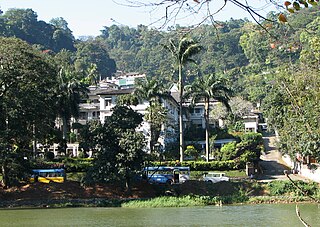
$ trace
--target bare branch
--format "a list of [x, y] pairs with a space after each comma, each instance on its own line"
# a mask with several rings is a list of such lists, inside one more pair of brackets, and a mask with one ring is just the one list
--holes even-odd
[[[151, 0], [147, 1], [137, 0], [112, 0], [118, 4], [133, 7], [140, 7], [156, 9], [161, 9], [163, 6], [164, 15], [157, 19], [149, 25], [161, 22], [160, 29], [168, 26], [171, 22], [175, 25], [178, 19], [184, 19], [189, 18], [192, 16], [198, 16], [202, 17], [201, 19], [197, 18], [198, 22], [188, 25], [192, 27], [197, 27], [209, 20], [214, 26], [215, 22], [214, 17], [222, 11], [226, 6], [228, 2], [232, 3], [241, 9], [247, 12], [254, 21], [263, 29], [268, 32], [263, 25], [258, 21], [262, 19], [266, 21], [275, 22], [267, 18], [258, 12], [261, 10], [271, 4], [278, 8], [283, 8], [283, 6], [277, 4], [277, 0], [266, 0], [266, 5], [260, 8], [262, 9], [256, 8], [251, 5], [245, 0], [221, 0], [222, 6], [212, 12], [212, 7], [217, 6], [217, 2], [212, 0]], [[118, 3], [121, 1], [126, 3]], [[180, 16], [185, 15], [182, 17]]]

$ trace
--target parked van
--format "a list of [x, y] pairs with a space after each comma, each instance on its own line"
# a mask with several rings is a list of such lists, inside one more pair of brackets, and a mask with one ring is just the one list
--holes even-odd
[[229, 181], [229, 177], [227, 177], [226, 178], [225, 173], [213, 172], [207, 172], [209, 173], [205, 173], [203, 177], [203, 180], [207, 182], [215, 183], [223, 181]]

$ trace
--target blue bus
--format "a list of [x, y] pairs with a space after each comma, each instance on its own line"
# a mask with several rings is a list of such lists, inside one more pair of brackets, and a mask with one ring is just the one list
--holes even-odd
[[32, 175], [30, 179], [31, 184], [32, 183], [36, 182], [49, 183], [51, 182], [62, 183], [66, 180], [66, 174], [64, 169], [33, 169], [32, 171]]
[[143, 169], [143, 173], [150, 183], [167, 184], [179, 183], [183, 183], [188, 180], [190, 179], [190, 167], [181, 167], [179, 166], [175, 167], [163, 166], [159, 166], [157, 167], [146, 167]]

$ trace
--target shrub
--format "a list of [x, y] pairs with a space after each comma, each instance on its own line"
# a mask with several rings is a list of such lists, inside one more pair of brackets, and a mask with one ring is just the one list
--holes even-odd
[[31, 168], [38, 168], [42, 169], [55, 168], [63, 168], [68, 172], [87, 172], [92, 165], [92, 159], [90, 158], [66, 158], [64, 159], [56, 159], [52, 161], [37, 160], [36, 162], [32, 163], [32, 164]]
[[287, 195], [298, 196], [309, 195], [313, 196], [314, 195], [318, 195], [319, 191], [319, 187], [317, 183], [313, 182], [312, 183], [301, 181], [295, 181], [295, 183], [298, 187], [302, 189], [303, 190], [298, 189], [292, 182], [288, 181], [271, 181], [267, 186], [270, 192], [270, 195], [276, 195], [274, 196], [283, 195]]
[[53, 161], [54, 159], [54, 153], [49, 151], [45, 153], [45, 159], [48, 161]]
[[87, 172], [88, 170], [92, 165], [92, 160], [94, 159], [88, 158], [67, 158], [62, 161], [62, 164], [63, 162], [65, 168], [67, 172]]
[[187, 156], [192, 157], [194, 157], [195, 160], [197, 160], [200, 154], [200, 152], [192, 145], [188, 145], [186, 150], [184, 152]]
[[225, 145], [221, 148], [220, 152], [221, 158], [222, 161], [231, 160], [237, 157], [236, 144], [236, 142], [232, 142], [231, 143], [223, 144]]

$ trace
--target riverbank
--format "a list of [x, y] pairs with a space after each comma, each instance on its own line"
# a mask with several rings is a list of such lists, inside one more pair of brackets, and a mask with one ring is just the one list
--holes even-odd
[[130, 192], [120, 185], [108, 185], [82, 186], [79, 182], [69, 181], [62, 184], [55, 183], [45, 184], [39, 183], [23, 185], [22, 186], [9, 189], [0, 189], [0, 208], [28, 208], [51, 207], [151, 207], [169, 207], [194, 206], [219, 205], [246, 203], [254, 204], [265, 203], [282, 203], [311, 202], [312, 200], [308, 197], [292, 193], [285, 193], [275, 196], [270, 193], [266, 183], [251, 181], [225, 182], [221, 182], [214, 184], [201, 181], [188, 181], [183, 184], [173, 185], [154, 185], [143, 182], [133, 184]]

